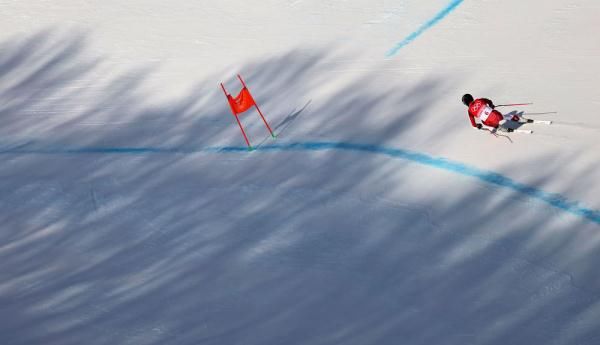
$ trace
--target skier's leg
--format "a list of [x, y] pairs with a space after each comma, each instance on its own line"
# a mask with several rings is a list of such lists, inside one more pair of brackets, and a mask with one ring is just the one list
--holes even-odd
[[511, 121], [518, 122], [520, 121], [520, 117], [518, 115], [502, 114], [503, 120], [504, 121]]
[[526, 119], [518, 115], [515, 115], [503, 114], [503, 119], [507, 121], [511, 121], [519, 123], [532, 123], [535, 122], [531, 119]]
[[500, 126], [496, 129], [501, 132], [506, 132], [510, 133], [514, 131], [514, 129], [504, 126], [500, 125], [502, 126]]
[[510, 122], [505, 119], [504, 119], [500, 121], [498, 126], [498, 130], [502, 132], [506, 132], [510, 133], [514, 131], [514, 129], [507, 126], [509, 123]]
[[498, 130], [502, 130], [503, 124], [507, 121], [503, 119], [502, 114], [497, 111], [493, 111], [484, 122], [485, 125], [489, 127], [494, 128], [494, 131]]

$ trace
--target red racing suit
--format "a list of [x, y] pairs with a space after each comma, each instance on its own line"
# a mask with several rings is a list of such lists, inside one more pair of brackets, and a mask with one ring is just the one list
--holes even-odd
[[499, 112], [495, 110], [493, 104], [491, 100], [484, 98], [480, 98], [473, 101], [469, 106], [468, 110], [469, 118], [473, 127], [477, 126], [475, 118], [478, 118], [480, 122], [487, 126], [491, 127], [496, 128], [500, 125], [500, 122], [504, 119], [503, 115]]

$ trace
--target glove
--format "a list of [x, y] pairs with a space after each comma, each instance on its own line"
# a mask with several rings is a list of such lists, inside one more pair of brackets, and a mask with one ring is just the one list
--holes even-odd
[[477, 129], [479, 129], [479, 131], [482, 127], [482, 125], [483, 124], [480, 123], [476, 124]]
[[514, 129], [510, 128], [507, 128], [507, 132], [512, 133], [510, 132], [514, 132]]

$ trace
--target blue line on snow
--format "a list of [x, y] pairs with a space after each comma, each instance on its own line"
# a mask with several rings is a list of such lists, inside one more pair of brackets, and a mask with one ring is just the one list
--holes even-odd
[[[571, 201], [559, 194], [549, 193], [535, 187], [520, 183], [498, 173], [483, 170], [460, 163], [451, 161], [444, 158], [431, 156], [421, 153], [400, 149], [375, 145], [340, 142], [297, 142], [295, 143], [265, 145], [258, 148], [256, 152], [267, 151], [311, 151], [342, 150], [373, 153], [406, 160], [420, 164], [478, 179], [486, 183], [518, 192], [531, 198], [539, 200], [556, 208], [589, 220], [600, 225], [600, 211], [584, 207], [579, 202]], [[0, 154], [134, 154], [183, 154], [206, 153], [233, 153], [248, 152], [246, 147], [163, 148], [157, 147], [144, 147], [140, 148], [114, 147], [61, 148], [35, 149], [21, 146], [16, 148], [0, 149]]]
[[443, 19], [460, 5], [464, 0], [453, 0], [448, 6], [441, 11], [434, 17], [428, 21], [420, 27], [415, 31], [409, 35], [403, 40], [395, 45], [395, 46], [386, 53], [386, 57], [390, 57], [396, 55], [400, 49], [409, 44], [424, 32], [432, 27], [436, 24]]

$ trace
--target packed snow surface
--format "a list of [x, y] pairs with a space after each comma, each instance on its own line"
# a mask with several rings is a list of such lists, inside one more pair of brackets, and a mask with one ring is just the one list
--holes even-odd
[[[351, 0], [97, 1], [0, 1], [0, 345], [193, 344], [600, 344], [600, 115], [600, 37], [600, 2], [593, 0], [424, 0], [390, 1]], [[467, 92], [499, 104], [534, 103], [497, 109], [538, 120], [553, 120], [553, 125], [527, 124], [535, 133], [494, 135], [472, 129], [460, 99]], [[273, 140], [254, 109], [239, 117], [255, 150], [249, 152], [219, 83], [235, 96], [240, 89], [239, 72], [278, 138]]]

